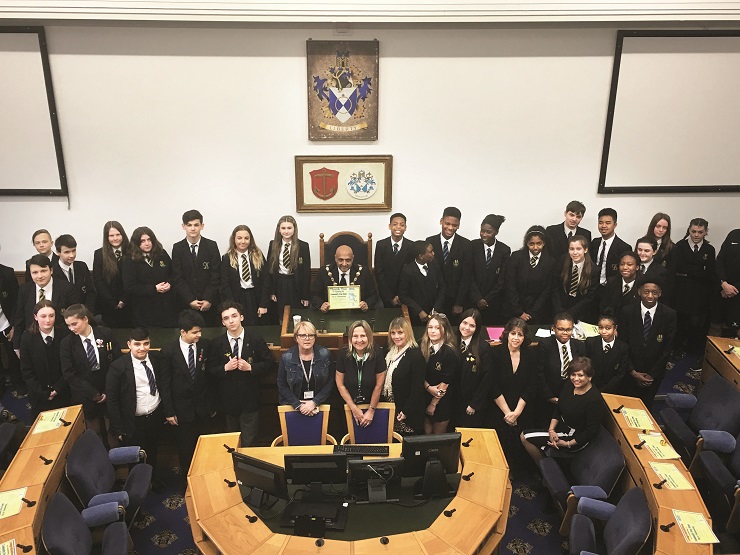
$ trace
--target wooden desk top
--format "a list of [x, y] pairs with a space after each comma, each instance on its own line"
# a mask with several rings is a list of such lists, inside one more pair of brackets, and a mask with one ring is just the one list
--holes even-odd
[[[12, 539], [16, 540], [16, 555], [38, 555], [35, 546], [33, 531], [30, 526], [14, 530], [6, 530], [4, 527], [2, 532], [0, 532], [0, 545]], [[17, 545], [31, 546], [32, 548], [27, 554], [23, 554], [22, 550]], [[0, 522], [5, 522], [4, 520]]]
[[[10, 532], [33, 526], [34, 520], [39, 509], [42, 504], [43, 487], [40, 485], [28, 486], [24, 497], [30, 501], [36, 501], [34, 507], [28, 507], [26, 503], [22, 503], [20, 512], [13, 516], [0, 520], [0, 528], [4, 531]], [[6, 491], [17, 488], [0, 488], [0, 491]]]
[[189, 477], [207, 473], [224, 468], [233, 469], [233, 463], [231, 454], [224, 446], [224, 444], [237, 449], [240, 445], [240, 432], [233, 432], [227, 433], [207, 435], [201, 435], [198, 440], [191, 465], [188, 474]]
[[717, 348], [725, 357], [729, 361], [737, 368], [740, 368], [740, 357], [739, 357], [732, 353], [725, 353], [732, 345], [736, 350], [740, 351], [740, 340], [736, 339], [713, 336], [708, 336], [707, 340]]
[[[58, 461], [64, 443], [54, 444], [19, 450], [6, 472], [0, 480], [0, 490], [10, 490], [25, 486], [44, 484], [59, 463], [63, 469], [64, 461]], [[42, 456], [53, 461], [47, 465], [39, 458]]]
[[67, 407], [64, 419], [72, 424], [69, 426], [61, 426], [56, 429], [34, 434], [33, 432], [37, 424], [45, 414], [49, 414], [56, 411], [49, 411], [41, 413], [34, 422], [19, 449], [33, 448], [38, 446], [49, 445], [57, 443], [62, 443], [70, 439], [74, 442], [81, 435], [84, 430], [84, 417], [82, 414], [82, 405], [74, 405], [76, 406]]

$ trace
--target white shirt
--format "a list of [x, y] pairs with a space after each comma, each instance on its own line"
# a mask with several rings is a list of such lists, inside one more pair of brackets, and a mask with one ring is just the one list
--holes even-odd
[[98, 365], [100, 365], [100, 356], [98, 350], [98, 348], [94, 334], [92, 326], [91, 327], [91, 331], [89, 336], [84, 336], [80, 334], [79, 337], [82, 342], [83, 348], [87, 354], [87, 344], [85, 340], [90, 339], [92, 344], [95, 355]]
[[635, 280], [634, 280], [630, 282], [626, 282], [623, 277], [622, 280], [622, 292], [624, 295], [624, 291], [625, 285], [628, 289], [628, 291], [631, 291], [635, 283]]
[[611, 350], [614, 346], [614, 342], [615, 340], [614, 338], [611, 342], [607, 342], [602, 339], [602, 351], [606, 349], [606, 345], [607, 347], [608, 345]]
[[[415, 261], [416, 264], [422, 274], [422, 275], [427, 276], [428, 274], [428, 265], [423, 264], [419, 264], [418, 261]], [[427, 266], [427, 269], [425, 269], [425, 266]]]
[[557, 345], [561, 363], [561, 369], [563, 365], [563, 345], [565, 345], [566, 349], [568, 353], [568, 357], [570, 362], [573, 360], [572, 353], [570, 346], [570, 339], [566, 344], [561, 343], [560, 341], [556, 339], [556, 345]]
[[655, 314], [658, 304], [656, 303], [653, 307], [649, 309], [645, 307], [642, 303], [640, 303], [641, 313], [643, 324], [645, 319], [645, 313], [650, 312], [651, 319], [651, 323], [654, 323], [655, 318]]
[[278, 254], [279, 274], [290, 275], [291, 271], [283, 265], [283, 254], [286, 244], [288, 247], [288, 254], [290, 255], [291, 251], [291, 247], [290, 242], [281, 241], [280, 246], [280, 251]]
[[[252, 278], [253, 269], [250, 262], [248, 253], [237, 253], [238, 263], [238, 271], [240, 278], [240, 284], [241, 288], [245, 289], [250, 288], [254, 288], [254, 284]], [[244, 264], [244, 258], [242, 257], [246, 257], [247, 265], [250, 271], [250, 277], [249, 281], [245, 281], [242, 277], [242, 272]]]
[[194, 246], [196, 247], [195, 251], [196, 257], [199, 251], [199, 247], [200, 239], [195, 243], [191, 243], [188, 239], [187, 243], [188, 245], [188, 249], [192, 256], [192, 247]]
[[395, 244], [396, 245], [398, 245], [399, 252], [402, 247], [403, 243], [403, 237], [397, 242], [395, 242], [392, 237], [391, 240], [391, 249], [393, 252]]
[[1, 306], [0, 307], [0, 332], [4, 331], [10, 327], [10, 325], [9, 321], [7, 317], [4, 313]]
[[495, 239], [494, 242], [489, 246], [484, 243], [483, 245], [484, 251], [484, 260], [486, 260], [488, 256], [488, 253], [487, 255], [489, 248], [491, 251], [491, 257], [493, 257], [493, 254], [495, 250], [496, 243]]
[[[134, 373], [136, 390], [136, 407], [135, 416], [144, 416], [149, 414], [155, 410], [160, 404], [159, 386], [157, 386], [157, 390], [154, 395], [151, 395], [148, 375], [141, 361], [131, 355]], [[153, 374], [153, 367], [148, 356], [145, 361]]]
[[337, 283], [341, 285], [342, 283], [342, 276], [345, 276], [345, 283], [346, 285], [350, 285], [350, 281], [349, 272], [342, 272], [342, 271], [338, 269], [338, 274], [339, 278]]
[[596, 254], [596, 263], [598, 263], [601, 257], [601, 253], [604, 243], [607, 245], [604, 250], [603, 259], [603, 263], [601, 267], [600, 280], [600, 284], [605, 284], [607, 280], [606, 274], [607, 262], [606, 262], [611, 245], [614, 241], [615, 235], [613, 235], [608, 239], [604, 239], [602, 236], [602, 240], [598, 247], [598, 251]]
[[59, 265], [66, 275], [67, 279], [70, 283], [74, 283], [73, 278], [74, 279], [75, 277], [73, 272], [72, 279], [70, 279], [70, 269], [72, 269], [72, 266], [67, 265], [61, 261], [61, 258], [59, 261]]
[[[691, 251], [693, 252], [695, 243], [692, 240], [691, 237], [687, 237], [686, 240], [688, 243]], [[700, 241], [702, 242], [696, 243], [696, 245], [700, 251], [701, 247], [702, 248], [704, 240]]]
[[[537, 256], [537, 260], [534, 266], [535, 268], [538, 263], [539, 263], [540, 259], [542, 253], [538, 254], [540, 255], [536, 255]], [[530, 250], [529, 254], [529, 258], [530, 262], [531, 265], [531, 261], [533, 257], [534, 258], [535, 254], [534, 256]]]
[[465, 345], [465, 350], [467, 351], [470, 347], [470, 343], [472, 339], [472, 336], [466, 340], [464, 339], [461, 340], [461, 343], [460, 348], [462, 352], [462, 346]]
[[650, 260], [652, 261], [646, 263], [640, 262], [642, 268], [644, 265], [644, 274], [646, 274], [648, 269], [650, 266], [654, 261], [654, 259]]
[[[187, 364], [189, 360], [189, 348], [191, 344], [187, 343], [180, 338], [179, 341], [180, 348], [186, 363]], [[197, 368], [197, 344], [193, 343], [193, 348], [196, 366]]]
[[238, 337], [232, 337], [227, 331], [227, 337], [230, 349], [231, 349], [233, 353], [234, 340], [237, 339], [239, 340], [238, 345], [238, 354], [241, 359], [241, 354], [243, 350], [244, 338], [244, 329], [242, 326], [242, 331]]
[[[44, 298], [47, 300], [52, 300], [53, 288], [53, 276], [44, 288], [43, 286], [44, 292]], [[39, 292], [41, 288], [36, 284], [36, 301], [39, 302]]]
[[441, 233], [440, 232], [440, 236], [442, 248], [444, 248], [444, 243], [447, 242], [448, 244], [448, 249], [452, 250], [452, 245], [455, 238], [456, 237], [456, 233], [452, 235], [449, 239], [445, 238], [443, 234]]
[[568, 238], [568, 235], [571, 234], [571, 237], [576, 235], [577, 233], [577, 228], [573, 229], [568, 228], [564, 221], [563, 225], [565, 237]]
[[51, 337], [53, 340], [55, 336], [54, 334], [54, 330], [52, 327], [51, 333], [47, 334], [41, 331], [39, 331], [40, 334], [44, 343], [46, 343], [46, 339], [47, 337]]

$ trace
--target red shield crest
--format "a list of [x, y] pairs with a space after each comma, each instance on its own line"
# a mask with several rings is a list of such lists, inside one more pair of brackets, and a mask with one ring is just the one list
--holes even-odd
[[329, 169], [323, 167], [320, 169], [309, 172], [311, 177], [311, 189], [314, 195], [320, 199], [327, 200], [333, 197], [336, 193], [338, 189], [338, 171]]

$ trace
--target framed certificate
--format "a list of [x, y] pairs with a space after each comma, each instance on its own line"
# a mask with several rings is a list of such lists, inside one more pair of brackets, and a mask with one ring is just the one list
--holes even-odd
[[340, 285], [338, 286], [327, 286], [327, 300], [329, 304], [329, 310], [352, 309], [359, 309], [361, 300], [360, 285], [354, 285], [344, 286]]

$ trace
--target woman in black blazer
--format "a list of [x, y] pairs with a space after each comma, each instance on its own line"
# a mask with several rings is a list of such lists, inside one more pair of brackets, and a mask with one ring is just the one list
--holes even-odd
[[546, 234], [544, 227], [535, 225], [529, 228], [525, 235], [523, 248], [512, 253], [506, 267], [504, 287], [505, 291], [504, 308], [504, 315], [508, 318], [520, 318], [527, 322], [538, 323], [543, 323], [551, 321], [552, 297], [551, 291], [553, 275], [555, 271], [555, 262], [553, 258], [543, 251], [545, 246]]
[[487, 372], [487, 358], [491, 347], [483, 337], [483, 327], [481, 313], [476, 309], [468, 309], [461, 314], [461, 321], [459, 327], [460, 353], [461, 363], [459, 376], [456, 381], [454, 405], [453, 425], [467, 427], [482, 427], [485, 420], [485, 413], [489, 410], [487, 383], [485, 376]]
[[569, 256], [564, 258], [559, 273], [556, 277], [553, 295], [553, 308], [555, 313], [567, 312], [573, 317], [574, 321], [581, 321], [592, 323], [596, 320], [598, 307], [597, 302], [597, 288], [599, 284], [599, 270], [588, 255], [588, 242], [584, 236], [576, 235], [569, 239], [568, 244]]
[[130, 254], [129, 240], [122, 225], [116, 221], [107, 221], [103, 229], [103, 242], [102, 247], [94, 252], [93, 271], [93, 278], [96, 290], [96, 306], [102, 315], [104, 324], [112, 328], [125, 328], [131, 326], [130, 308], [125, 296], [122, 275], [122, 261]]
[[385, 402], [394, 402], [396, 407], [396, 422], [394, 422], [394, 430], [402, 435], [423, 434], [423, 426], [425, 406], [424, 382], [426, 367], [426, 362], [414, 338], [412, 327], [404, 317], [396, 317], [389, 325], [389, 337], [392, 343], [386, 356], [387, 371], [385, 381], [381, 393], [381, 400]]
[[62, 340], [68, 333], [67, 327], [56, 322], [56, 309], [51, 301], [44, 300], [37, 303], [34, 309], [34, 320], [28, 333], [23, 334], [20, 347], [21, 357], [20, 362], [22, 376], [27, 387], [34, 417], [40, 412], [70, 406], [70, 392], [69, 387], [62, 374], [60, 355], [60, 345]]
[[427, 404], [424, 424], [425, 434], [440, 434], [446, 432], [453, 410], [453, 397], [455, 390], [455, 378], [459, 375], [460, 361], [457, 344], [454, 332], [446, 315], [439, 313], [433, 313], [428, 321], [426, 330], [421, 343], [421, 351], [426, 361], [426, 366], [424, 387], [427, 393], [426, 400]]
[[158, 327], [175, 327], [174, 298], [171, 288], [172, 276], [172, 260], [149, 227], [139, 227], [134, 230], [131, 239], [131, 256], [123, 259], [123, 275], [124, 291], [132, 306], [132, 322], [134, 326]]
[[258, 319], [262, 315], [258, 313], [262, 296], [263, 281], [265, 266], [265, 259], [261, 249], [257, 246], [250, 228], [245, 225], [239, 225], [234, 228], [229, 239], [229, 248], [222, 258], [220, 266], [220, 291], [222, 300], [233, 300], [241, 304], [244, 309], [244, 325], [251, 326], [259, 325], [262, 321]]

